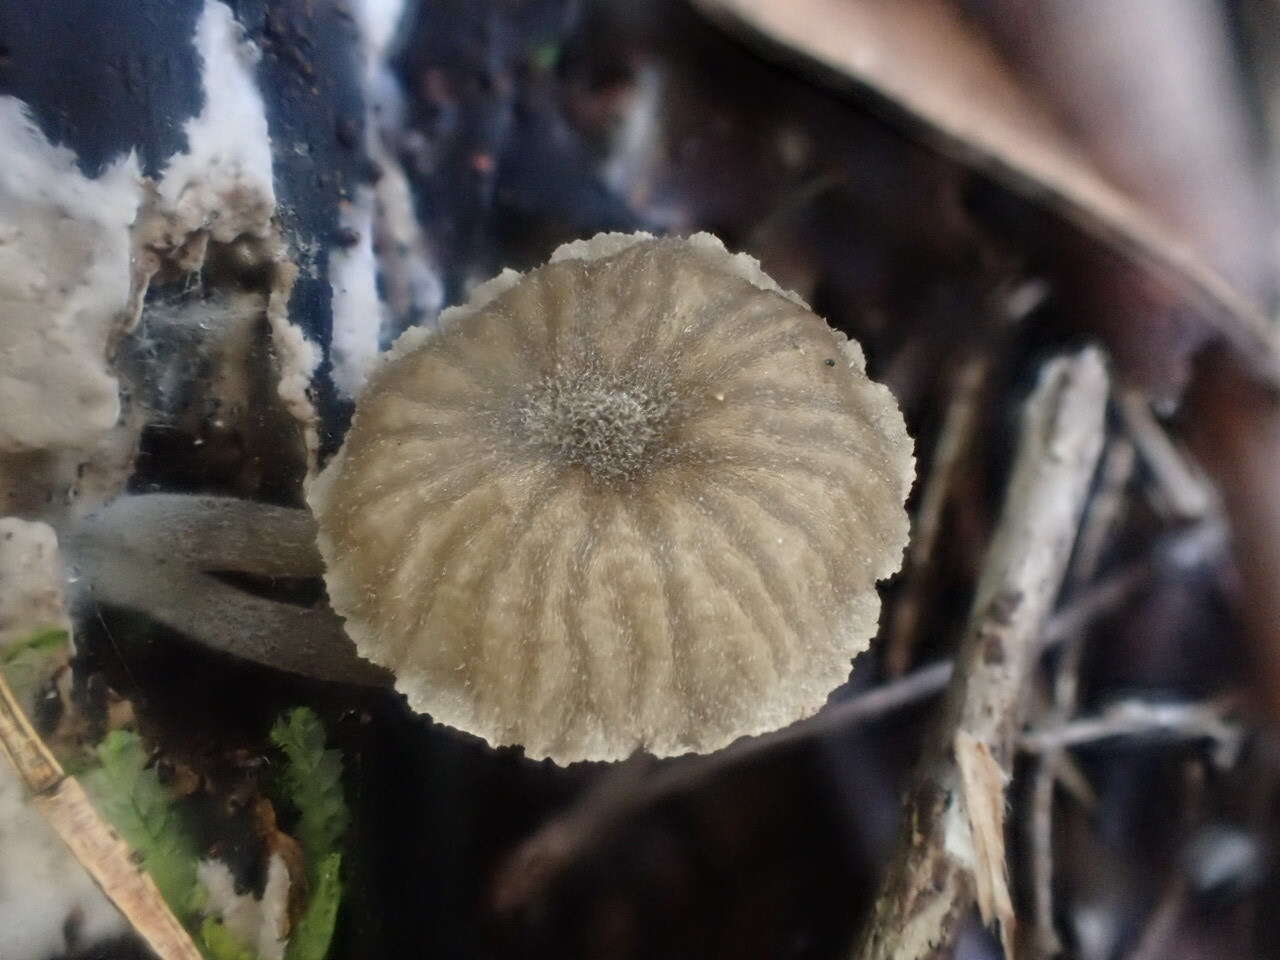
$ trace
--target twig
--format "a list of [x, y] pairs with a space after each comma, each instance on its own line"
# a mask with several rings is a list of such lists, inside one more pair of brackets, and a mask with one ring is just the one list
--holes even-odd
[[1136, 464], [1136, 449], [1127, 437], [1116, 436], [1106, 445], [1099, 473], [1098, 488], [1088, 507], [1067, 578], [1067, 584], [1072, 587], [1079, 587], [1092, 580], [1100, 567], [1102, 552], [1113, 537], [1127, 502], [1127, 489], [1134, 475]]
[[[955, 747], [959, 743], [975, 742], [1007, 773], [1021, 700], [1040, 647], [1034, 642], [1044, 625], [1064, 575], [1103, 440], [1107, 379], [1100, 353], [1091, 349], [1047, 365], [1025, 411], [1017, 456], [1005, 502], [978, 586], [935, 744], [926, 754], [917, 783], [907, 799], [903, 835], [865, 933], [853, 955], [860, 960], [909, 960], [936, 955], [951, 942], [959, 919], [974, 900], [974, 871], [982, 864], [990, 870], [997, 857], [1003, 870], [1003, 837], [983, 837], [975, 829], [974, 800], [965, 797]], [[999, 916], [1006, 950], [1012, 941], [1011, 916]], [[974, 850], [998, 842], [1000, 850]], [[1004, 877], [987, 877], [998, 888]], [[996, 810], [1003, 810], [1002, 784], [1000, 795]]]
[[1189, 885], [1184, 875], [1179, 873], [1169, 881], [1153, 914], [1138, 943], [1128, 955], [1127, 960], [1159, 960], [1170, 955], [1173, 944], [1172, 939], [1187, 906], [1189, 891]]
[[[941, 552], [937, 549], [947, 505], [954, 497], [956, 481], [973, 455], [980, 432], [982, 403], [999, 350], [999, 342], [986, 338], [971, 348], [952, 382], [945, 415], [933, 453], [933, 461], [912, 526], [912, 534], [904, 564], [902, 593], [896, 603], [884, 643], [884, 670], [891, 679], [903, 675], [910, 665], [931, 578]], [[1002, 283], [992, 292], [989, 313], [998, 320], [997, 326], [1009, 327], [1020, 322], [1048, 296], [1048, 284], [1040, 279], [1020, 279], [1015, 283]]]
[[[1032, 956], [1047, 957], [1060, 953], [1062, 948], [1052, 921], [1052, 800], [1057, 771], [1066, 764], [1069, 748], [1110, 738], [1152, 736], [1195, 739], [1208, 738], [1214, 745], [1214, 760], [1222, 769], [1233, 765], [1242, 745], [1243, 730], [1228, 718], [1233, 704], [1229, 699], [1200, 704], [1154, 704], [1137, 700], [1116, 704], [1096, 717], [1067, 722], [1063, 719], [1074, 706], [1079, 663], [1078, 654], [1060, 667], [1057, 698], [1044, 729], [1023, 735], [1018, 745], [1023, 749], [1041, 754], [1033, 779], [1028, 831], [1032, 852], [1032, 874], [1036, 915], [1035, 937], [1028, 946]], [[1163, 955], [1167, 923], [1162, 906], [1142, 940], [1157, 945], [1138, 950], [1134, 956], [1155, 957]], [[1066, 653], [1082, 650], [1082, 643], [1073, 642]]]
[[[1030, 849], [1034, 916], [1034, 934], [1029, 947], [1035, 957], [1053, 957], [1061, 952], [1062, 946], [1053, 923], [1053, 801], [1058, 769], [1065, 751], [1059, 748], [1043, 751], [1033, 772], [1027, 828]], [[1048, 724], [1061, 726], [1075, 709], [1078, 672], [1084, 649], [1083, 636], [1079, 635], [1068, 643], [1055, 679], [1053, 703], [1048, 712]]]
[[1117, 405], [1126, 428], [1156, 482], [1155, 487], [1163, 496], [1164, 503], [1170, 514], [1176, 519], [1200, 519], [1212, 509], [1214, 499], [1207, 480], [1193, 468], [1189, 459], [1181, 453], [1155, 417], [1147, 400], [1138, 391], [1130, 390], [1120, 394]]
[[1056, 773], [1058, 782], [1069, 795], [1073, 797], [1078, 805], [1087, 812], [1095, 811], [1099, 802], [1097, 794], [1084, 771], [1070, 753], [1064, 752], [1060, 756]]
[[890, 677], [900, 677], [908, 668], [928, 585], [928, 572], [936, 554], [945, 509], [951, 498], [957, 467], [972, 444], [977, 432], [979, 399], [992, 363], [990, 352], [984, 350], [972, 354], [958, 370], [934, 454], [934, 462], [926, 483], [914, 523], [904, 566], [904, 585], [902, 595], [895, 607], [889, 635], [885, 644], [885, 670]]
[[1140, 700], [1128, 700], [1113, 704], [1095, 716], [1078, 719], [1068, 723], [1025, 733], [1019, 740], [1019, 747], [1032, 753], [1067, 749], [1115, 737], [1157, 737], [1183, 739], [1209, 739], [1214, 745], [1213, 760], [1221, 767], [1230, 767], [1238, 755], [1243, 735], [1241, 726], [1229, 718], [1234, 705], [1230, 699], [1219, 699], [1201, 703], [1156, 703]]
[[28, 722], [5, 678], [0, 674], [0, 747], [32, 794], [32, 802], [87, 871], [161, 960], [203, 960], [189, 935], [166, 905], [153, 880], [132, 861], [129, 848], [100, 817], [79, 782], [66, 774]]
[[[1044, 750], [1032, 770], [1029, 811], [1026, 823], [1028, 845], [1030, 849], [1033, 915], [1033, 936], [1026, 943], [1029, 956], [1043, 958], [1056, 956], [1063, 948], [1053, 923], [1053, 812], [1054, 790], [1066, 755], [1064, 750]], [[1089, 505], [1066, 580], [1073, 585], [1086, 583], [1097, 571], [1102, 552], [1123, 510], [1125, 490], [1134, 473], [1135, 448], [1127, 438], [1115, 438], [1107, 446], [1102, 463], [1098, 488]], [[1076, 710], [1079, 672], [1085, 649], [1085, 634], [1082, 630], [1067, 640], [1054, 677], [1052, 702], [1045, 721], [1047, 726], [1064, 724]]]
[[1097, 583], [1082, 591], [1049, 621], [1039, 640], [1041, 653], [1079, 634], [1091, 623], [1110, 612], [1118, 609], [1151, 581], [1152, 576], [1162, 568], [1192, 569], [1223, 553], [1227, 544], [1227, 527], [1220, 519], [1213, 518], [1167, 536], [1155, 550], [1124, 565]]

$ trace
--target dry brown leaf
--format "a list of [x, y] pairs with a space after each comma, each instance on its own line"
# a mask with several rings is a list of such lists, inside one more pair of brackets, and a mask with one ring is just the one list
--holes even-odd
[[1098, 3], [1075, 0], [988, 0], [980, 5], [959, 0], [978, 28], [990, 35], [1026, 90], [1052, 111], [1105, 178], [1167, 227], [1193, 244], [1199, 255], [1240, 290], [1261, 302], [1274, 285], [1269, 238], [1275, 214], [1263, 201], [1243, 81], [1239, 51], [1233, 47], [1231, 25], [1222, 5], [1201, 0], [1127, 0], [1123, 3]]
[[1186, 241], [1152, 213], [1105, 178], [1076, 143], [1060, 129], [1053, 113], [1026, 91], [990, 40], [945, 0], [695, 0], [706, 13], [730, 27], [778, 45], [812, 63], [829, 79], [850, 81], [883, 99], [884, 104], [946, 152], [994, 175], [1016, 191], [1051, 207], [1086, 233], [1147, 272], [1195, 307], [1213, 334], [1225, 340], [1245, 367], [1269, 384], [1280, 384], [1280, 363], [1260, 308], [1205, 262]]
[[963, 805], [972, 841], [974, 857], [972, 868], [978, 904], [983, 922], [989, 926], [994, 921], [999, 921], [999, 930], [1006, 957], [1013, 957], [1015, 917], [1008, 885], [1008, 873], [1004, 842], [1005, 775], [987, 744], [960, 729], [955, 735], [954, 748], [961, 779]]

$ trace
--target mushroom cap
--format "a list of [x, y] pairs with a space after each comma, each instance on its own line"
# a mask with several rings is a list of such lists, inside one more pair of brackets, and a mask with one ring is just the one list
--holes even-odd
[[891, 393], [866, 377], [862, 351], [765, 276], [754, 259], [731, 255], [709, 234], [679, 240], [604, 233], [560, 248], [548, 264], [522, 276], [509, 270], [478, 289], [470, 304], [443, 313], [439, 331], [415, 329], [404, 334], [369, 378], [344, 446], [307, 492], [318, 521], [330, 598], [362, 655], [392, 670], [413, 708], [497, 745], [522, 744], [528, 756], [561, 762], [620, 759], [641, 748], [660, 756], [716, 750], [736, 738], [777, 729], [819, 709], [876, 630], [880, 605], [875, 583], [898, 569], [909, 529], [904, 504], [914, 472], [911, 441]]

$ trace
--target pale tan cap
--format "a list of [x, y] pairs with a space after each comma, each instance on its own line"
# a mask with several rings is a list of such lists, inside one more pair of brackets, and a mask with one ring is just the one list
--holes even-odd
[[774, 730], [817, 711], [875, 632], [880, 608], [875, 583], [898, 570], [909, 530], [904, 504], [913, 476], [912, 444], [891, 393], [866, 377], [862, 351], [768, 278], [752, 258], [728, 253], [710, 234], [681, 239], [609, 234], [560, 247], [549, 263], [522, 276], [510, 270], [478, 289], [470, 304], [442, 314], [440, 331], [412, 330], [401, 338], [369, 379], [343, 449], [310, 487], [331, 600], [363, 656], [391, 669], [413, 708], [496, 745], [522, 744], [530, 757], [566, 762], [620, 759], [640, 748], [661, 756], [718, 749], [738, 737]]

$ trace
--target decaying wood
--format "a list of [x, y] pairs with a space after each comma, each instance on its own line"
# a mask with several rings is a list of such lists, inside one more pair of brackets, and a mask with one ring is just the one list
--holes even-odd
[[185, 929], [168, 908], [153, 880], [133, 861], [128, 846], [97, 813], [79, 782], [66, 774], [27, 720], [5, 678], [0, 674], [0, 747], [32, 794], [31, 801], [103, 891], [123, 913], [132, 926], [161, 960], [200, 960], [202, 956]]
[[963, 811], [969, 845], [962, 847], [962, 856], [972, 858], [971, 872], [981, 919], [986, 926], [997, 925], [1006, 956], [1012, 956], [1015, 918], [1009, 887], [1007, 859], [1005, 849], [1005, 789], [1009, 776], [995, 759], [989, 746], [963, 730], [958, 730], [953, 741], [953, 750], [961, 786], [959, 806]]
[[1076, 356], [1048, 363], [1025, 411], [1016, 460], [1001, 515], [986, 559], [933, 746], [924, 755], [918, 779], [906, 802], [903, 832], [869, 924], [853, 955], [860, 960], [909, 960], [940, 955], [951, 942], [958, 922], [974, 900], [973, 812], [963, 810], [965, 796], [955, 751], [957, 736], [983, 745], [1006, 775], [1009, 770], [1021, 700], [1039, 651], [1038, 637], [1047, 620], [1065, 572], [1103, 440], [1108, 383], [1101, 355], [1091, 348]]

